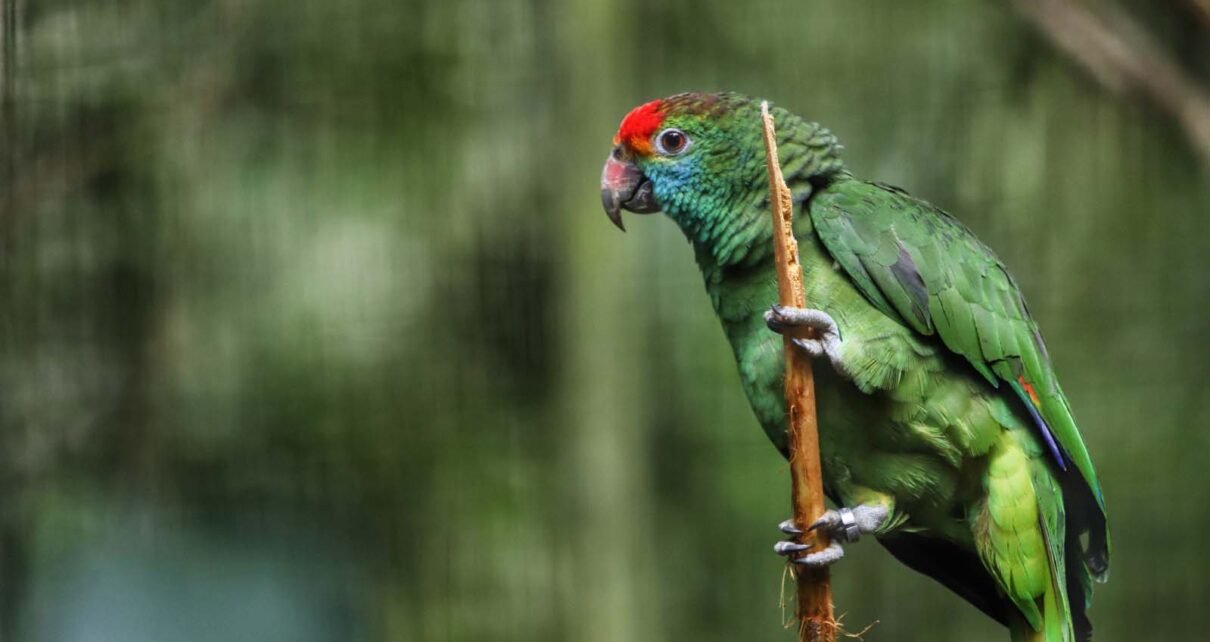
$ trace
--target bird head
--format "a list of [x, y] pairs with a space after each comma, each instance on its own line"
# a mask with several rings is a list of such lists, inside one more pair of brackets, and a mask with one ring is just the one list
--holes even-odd
[[759, 131], [748, 125], [740, 126], [741, 116], [748, 111], [754, 114], [752, 100], [737, 94], [686, 93], [645, 103], [631, 110], [621, 122], [602, 174], [602, 200], [607, 215], [614, 224], [624, 231], [621, 210], [644, 214], [663, 210], [675, 219], [702, 213], [697, 211], [719, 206], [742, 187], [761, 176], [747, 162], [760, 147]]
[[[700, 244], [715, 246], [725, 239], [727, 245], [754, 240], [734, 238], [742, 230], [748, 237], [762, 233], [760, 216], [767, 211], [767, 178], [759, 101], [737, 93], [710, 93], [688, 92], [648, 102], [631, 110], [620, 124], [602, 174], [601, 191], [604, 208], [611, 221], [624, 231], [621, 210], [644, 214], [661, 210], [675, 220], [690, 239]], [[777, 126], [779, 158], [787, 180], [798, 196], [808, 194], [812, 184], [844, 170], [838, 154], [840, 146], [829, 131], [776, 106], [772, 111]]]

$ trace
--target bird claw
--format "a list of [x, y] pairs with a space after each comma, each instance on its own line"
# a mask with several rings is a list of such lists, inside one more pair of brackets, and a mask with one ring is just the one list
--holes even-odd
[[823, 529], [831, 539], [850, 543], [858, 541], [862, 535], [876, 532], [885, 520], [888, 512], [885, 506], [876, 505], [859, 505], [855, 507], [843, 507], [837, 510], [828, 510], [819, 518], [808, 527], [808, 531]]
[[779, 555], [784, 556], [788, 556], [801, 551], [809, 550], [812, 546], [790, 541], [778, 541], [774, 546], [774, 552]]
[[[839, 542], [833, 541], [821, 550], [796, 557], [794, 556], [813, 549], [813, 545], [800, 543], [795, 541], [783, 540], [776, 543], [773, 548], [775, 553], [781, 556], [789, 558], [790, 562], [800, 566], [821, 567], [831, 565], [843, 557], [844, 553], [843, 548]], [[796, 527], [792, 520], [785, 520], [777, 527], [784, 533], [791, 535], [801, 535], [807, 532]]]
[[[764, 315], [765, 323], [770, 330], [791, 337], [795, 345], [813, 357], [827, 356], [837, 369], [843, 373], [839, 351], [841, 344], [840, 331], [834, 319], [822, 310], [773, 305]], [[814, 331], [811, 336], [803, 336], [805, 330]]]
[[794, 535], [802, 535], [805, 531], [797, 527], [794, 523], [792, 519], [786, 519], [778, 525], [778, 529], [785, 534]]
[[791, 308], [785, 307], [775, 303], [769, 310], [764, 313], [764, 319], [768, 328], [773, 331], [782, 334], [798, 326], [792, 321], [787, 313]]
[[833, 541], [829, 545], [820, 551], [806, 555], [802, 557], [791, 560], [796, 565], [812, 567], [816, 568], [829, 566], [840, 560], [844, 555], [844, 548], [837, 542]]
[[846, 506], [836, 510], [828, 510], [804, 530], [797, 527], [792, 519], [781, 522], [778, 527], [781, 532], [796, 537], [821, 529], [828, 535], [829, 545], [821, 550], [811, 552], [798, 558], [794, 556], [805, 551], [811, 551], [815, 546], [790, 540], [779, 541], [774, 546], [774, 553], [789, 558], [794, 564], [815, 567], [829, 566], [844, 557], [843, 543], [852, 543], [857, 541], [861, 535], [873, 533], [886, 521], [889, 512], [886, 506], [879, 504], [863, 504], [851, 508]]
[[792, 333], [796, 335], [795, 330], [809, 329], [814, 331], [819, 335], [833, 334], [839, 337], [839, 329], [833, 318], [825, 312], [817, 309], [803, 308], [775, 304], [763, 314], [766, 324], [771, 330], [780, 334]]

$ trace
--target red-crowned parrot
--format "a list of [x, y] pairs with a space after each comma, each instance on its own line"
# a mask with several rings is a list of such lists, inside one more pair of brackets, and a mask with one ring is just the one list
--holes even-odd
[[[810, 310], [770, 306], [777, 298], [767, 177], [758, 102], [739, 94], [684, 93], [638, 106], [623, 119], [602, 175], [602, 197], [608, 217], [621, 228], [621, 209], [643, 214], [663, 210], [690, 239], [709, 297], [732, 348], [747, 398], [769, 438], [786, 453], [782, 341], [775, 332], [813, 328], [815, 339], [795, 339], [799, 347], [829, 363], [815, 370], [824, 490], [836, 506], [810, 527], [827, 528], [834, 545], [815, 552], [794, 541], [780, 541], [774, 549], [799, 564], [832, 564], [844, 554], [840, 544], [871, 533], [901, 562], [937, 580], [1010, 629], [1014, 640], [1090, 640], [1089, 608], [1093, 581], [1108, 574], [1110, 542], [1101, 488], [1038, 329], [1013, 278], [997, 256], [951, 215], [893, 186], [855, 178], [841, 161], [837, 139], [823, 127], [775, 107], [780, 160], [792, 197]], [[781, 529], [793, 537], [804, 527], [786, 521]]]

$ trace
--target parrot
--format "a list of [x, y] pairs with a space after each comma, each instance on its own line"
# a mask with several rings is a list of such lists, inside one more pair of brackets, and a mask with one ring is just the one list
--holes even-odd
[[[873, 535], [899, 562], [936, 580], [1008, 629], [1013, 641], [1077, 642], [1092, 639], [1089, 617], [1093, 584], [1108, 579], [1110, 544], [1106, 507], [1098, 478], [1039, 331], [1020, 290], [1002, 261], [955, 217], [893, 185], [856, 178], [842, 161], [838, 139], [825, 127], [773, 106], [779, 161], [790, 193], [808, 308], [779, 307], [760, 102], [741, 94], [688, 92], [638, 105], [622, 119], [602, 172], [601, 197], [608, 218], [623, 231], [622, 209], [636, 214], [665, 213], [688, 238], [710, 302], [732, 350], [746, 398], [768, 438], [787, 457], [783, 337], [824, 365], [814, 373], [823, 489], [833, 506], [811, 525], [782, 521], [775, 551], [794, 565], [823, 566], [842, 559], [845, 544]], [[813, 529], [823, 529], [832, 542], [819, 551], [797, 540]]]

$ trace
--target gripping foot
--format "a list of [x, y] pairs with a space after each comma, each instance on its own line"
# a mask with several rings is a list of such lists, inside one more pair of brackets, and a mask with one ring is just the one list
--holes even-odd
[[[774, 552], [790, 559], [793, 563], [806, 566], [827, 566], [840, 560], [844, 555], [843, 543], [856, 542], [862, 535], [876, 532], [886, 519], [888, 512], [886, 507], [879, 505], [860, 505], [852, 508], [845, 507], [837, 510], [829, 510], [807, 528], [807, 531], [822, 529], [828, 534], [831, 543], [825, 548], [818, 551], [812, 551], [813, 546], [790, 540], [779, 541], [774, 546]], [[786, 520], [779, 524], [779, 530], [788, 535], [798, 537], [806, 532], [795, 525], [792, 520]]]
[[[826, 356], [838, 372], [845, 373], [840, 354], [842, 343], [838, 326], [832, 317], [821, 310], [774, 305], [764, 316], [766, 324], [774, 332], [793, 337], [793, 343], [813, 357]], [[813, 331], [812, 335], [808, 337], [808, 330]]]

